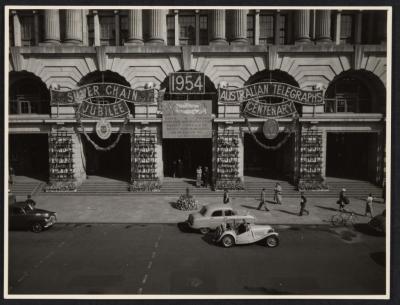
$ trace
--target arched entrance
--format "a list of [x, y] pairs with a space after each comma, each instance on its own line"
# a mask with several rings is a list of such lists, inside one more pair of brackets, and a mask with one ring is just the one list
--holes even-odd
[[[164, 171], [164, 176], [169, 177], [183, 177], [193, 179], [196, 175], [196, 168], [199, 166], [203, 167], [208, 167], [209, 171], [212, 172], [212, 137], [208, 138], [170, 138], [162, 140]], [[218, 110], [217, 99], [218, 101], [217, 91], [212, 81], [205, 75], [205, 94], [178, 95], [169, 93], [169, 77], [166, 77], [160, 86], [161, 90], [165, 89], [164, 102], [180, 100], [197, 101], [206, 100], [210, 100], [212, 104], [212, 113], [216, 114]]]
[[[117, 145], [112, 149], [105, 151], [97, 150], [94, 146], [84, 134], [81, 134], [81, 139], [83, 148], [86, 167], [86, 174], [89, 176], [97, 176], [111, 178], [119, 180], [128, 181], [130, 180], [131, 168], [131, 141], [129, 132], [121, 135], [121, 137]], [[96, 71], [87, 75], [80, 81], [78, 85], [81, 86], [94, 83], [114, 83], [129, 87], [130, 85], [123, 77], [116, 73], [111, 71]], [[95, 132], [88, 134], [88, 135], [92, 141], [101, 147], [107, 147], [115, 141], [118, 135], [113, 133], [107, 140], [101, 140]], [[101, 99], [93, 99], [92, 103], [110, 103], [114, 102], [114, 99], [103, 98]], [[132, 112], [133, 110], [133, 105], [128, 105]]]
[[[244, 145], [244, 176], [253, 177], [259, 177], [271, 179], [290, 180], [293, 175], [295, 158], [294, 153], [295, 140], [293, 133], [286, 141], [287, 135], [281, 132], [275, 139], [271, 140], [266, 139], [262, 132], [262, 127], [252, 135], [247, 128], [243, 128], [245, 132], [243, 141]], [[288, 84], [299, 88], [299, 86], [295, 79], [287, 73], [279, 70], [265, 70], [257, 73], [249, 78], [245, 85], [248, 85], [263, 82], [276, 82]], [[263, 97], [259, 101], [269, 104], [281, 103], [283, 99], [276, 97]], [[276, 149], [264, 149], [259, 143], [263, 144], [272, 147], [276, 147]], [[302, 113], [301, 105], [295, 104], [297, 112]], [[257, 138], [258, 142], [254, 139], [254, 135]], [[241, 106], [245, 108], [245, 103]]]
[[[21, 133], [9, 135], [9, 165], [16, 176], [24, 176], [41, 180], [48, 181], [49, 172], [48, 135], [44, 133], [29, 134]], [[50, 113], [50, 94], [44, 82], [37, 76], [29, 72], [24, 71], [22, 72], [9, 72], [9, 79], [10, 84], [9, 91], [9, 115], [27, 115], [48, 116]]]
[[[381, 164], [384, 142], [384, 125], [381, 129], [371, 128], [372, 132], [360, 132], [359, 130], [348, 128], [344, 128], [340, 131], [332, 131], [327, 133], [326, 176], [331, 177], [352, 178], [357, 179], [368, 180], [376, 182], [377, 174], [383, 164]], [[325, 112], [332, 113], [347, 113], [346, 115], [361, 113], [380, 113], [385, 114], [386, 108], [386, 90], [380, 79], [370, 72], [366, 71], [357, 71], [351, 70], [338, 75], [332, 82], [327, 89], [325, 96]]]

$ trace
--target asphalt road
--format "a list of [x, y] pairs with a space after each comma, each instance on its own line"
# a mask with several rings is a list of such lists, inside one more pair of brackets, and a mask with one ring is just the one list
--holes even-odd
[[357, 230], [324, 226], [275, 226], [280, 235], [281, 242], [278, 248], [271, 249], [258, 244], [239, 246], [227, 249], [214, 245], [207, 236], [185, 230], [182, 225], [142, 224], [129, 225], [123, 224], [57, 224], [52, 228], [39, 234], [22, 231], [10, 231], [9, 250], [9, 294], [222, 294], [264, 295], [269, 294], [385, 294], [385, 238], [370, 233], [362, 227]]

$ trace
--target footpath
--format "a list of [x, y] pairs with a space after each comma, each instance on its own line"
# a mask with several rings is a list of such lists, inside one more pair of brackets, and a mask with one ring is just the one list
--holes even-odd
[[[176, 209], [173, 205], [178, 196], [104, 196], [39, 196], [32, 197], [37, 203], [37, 208], [53, 211], [57, 213], [58, 222], [65, 223], [177, 223], [185, 221], [193, 211], [183, 211]], [[231, 197], [231, 205], [237, 210], [246, 212], [256, 217], [256, 222], [262, 224], [330, 224], [330, 218], [338, 212], [337, 198], [308, 198], [307, 209], [311, 213], [306, 216], [298, 216], [300, 208], [299, 198], [283, 198], [283, 205], [272, 204], [272, 199], [268, 204], [269, 212], [257, 210], [259, 198], [239, 198]], [[359, 223], [367, 223], [371, 217], [365, 217], [365, 201], [350, 197], [351, 202], [346, 208], [356, 213]], [[199, 207], [211, 203], [222, 203], [222, 193], [220, 197], [202, 197], [196, 198]], [[385, 208], [385, 204], [378, 200], [373, 205], [374, 216], [380, 214]], [[17, 197], [18, 201], [26, 199], [23, 197]]]

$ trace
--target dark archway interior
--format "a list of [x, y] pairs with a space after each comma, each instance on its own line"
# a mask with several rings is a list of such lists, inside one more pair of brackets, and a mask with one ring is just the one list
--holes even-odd
[[[294, 151], [294, 134], [278, 149], [274, 150], [268, 150], [260, 146], [253, 138], [251, 134], [246, 133], [244, 137], [244, 176], [260, 177], [272, 179], [285, 179], [290, 180], [291, 174], [293, 173]], [[262, 133], [256, 133], [255, 136], [257, 137], [258, 141], [267, 146], [275, 146], [283, 140], [285, 136], [285, 133], [280, 133], [277, 138], [268, 141]]]
[[333, 80], [327, 89], [325, 94], [326, 106], [325, 105], [326, 112], [343, 112], [366, 113], [386, 113], [386, 90], [384, 85], [379, 78], [369, 71], [363, 70], [350, 70], [342, 73]]
[[9, 99], [9, 114], [50, 114], [50, 93], [45, 84], [41, 79], [32, 73], [24, 71], [20, 72], [10, 72], [9, 76], [10, 80]]
[[49, 176], [49, 159], [48, 136], [47, 134], [11, 134], [9, 137], [9, 166], [13, 168], [14, 174], [18, 176], [25, 176], [45, 181], [47, 181]]
[[[130, 134], [123, 134], [121, 137], [119, 142], [116, 147], [108, 151], [97, 151], [84, 135], [81, 135], [85, 154], [86, 164], [86, 171], [87, 175], [99, 176], [111, 178], [124, 181], [129, 181], [131, 173], [131, 149]], [[90, 138], [101, 147], [105, 147], [113, 143], [117, 136], [115, 133], [108, 140], [102, 140], [95, 134], [89, 134]]]
[[327, 133], [326, 176], [331, 177], [350, 178], [368, 180], [369, 177], [372, 171], [375, 176], [376, 169], [374, 166], [376, 162], [376, 135], [368, 133]]

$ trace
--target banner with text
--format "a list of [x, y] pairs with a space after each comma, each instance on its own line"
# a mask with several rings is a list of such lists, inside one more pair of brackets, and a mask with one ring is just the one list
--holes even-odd
[[92, 103], [86, 100], [81, 103], [78, 109], [78, 113], [83, 116], [87, 117], [98, 118], [106, 118], [126, 116], [129, 112], [129, 109], [125, 101], [119, 101], [114, 103], [106, 104], [98, 104]]
[[237, 89], [229, 89], [219, 88], [218, 92], [219, 102], [232, 103], [236, 102], [237, 103], [244, 102], [255, 99], [258, 99], [262, 97], [279, 97], [294, 102], [306, 105], [316, 105], [323, 104], [323, 90], [306, 91], [288, 84], [275, 82], [263, 82], [253, 84]]
[[259, 117], [267, 117], [271, 118], [274, 117], [276, 118], [289, 116], [297, 112], [294, 103], [291, 101], [286, 101], [282, 103], [270, 104], [260, 102], [253, 100], [249, 100], [246, 104], [243, 111], [248, 114]]
[[196, 100], [176, 101], [169, 100], [171, 101], [163, 101], [162, 107], [163, 111], [163, 125], [162, 130], [163, 134], [163, 138], [212, 138], [212, 107], [211, 100]]
[[50, 89], [51, 99], [51, 105], [62, 105], [80, 103], [88, 99], [112, 98], [133, 103], [155, 103], [155, 88], [139, 90], [130, 88], [119, 84], [109, 83], [94, 83], [92, 84], [88, 84], [73, 90], [65, 91]]

